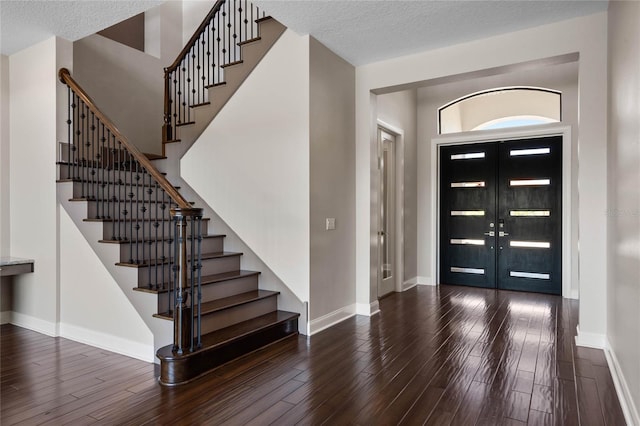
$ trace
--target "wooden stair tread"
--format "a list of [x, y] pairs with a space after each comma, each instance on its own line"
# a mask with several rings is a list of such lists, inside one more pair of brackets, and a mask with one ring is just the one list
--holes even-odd
[[222, 65], [219, 67], [225, 69], [223, 68], [231, 67], [235, 65], [239, 65], [243, 63], [245, 61], [241, 60], [237, 60], [237, 61], [230, 62]]
[[[116, 222], [127, 222], [125, 223], [134, 222], [172, 222], [171, 219], [139, 219], [124, 219], [118, 220], [110, 219], [90, 218], [86, 218], [82, 221], [89, 222], [106, 222], [110, 223], [115, 221]], [[202, 218], [201, 221], [209, 221], [211, 218]]]
[[187, 122], [177, 123], [175, 126], [177, 127], [189, 125], [195, 124], [195, 121], [189, 121], [191, 122]]
[[182, 141], [179, 139], [173, 139], [171, 140], [163, 141], [163, 144], [176, 143], [178, 143]]
[[[276, 291], [260, 290], [256, 290], [247, 292], [236, 295], [201, 303], [202, 315], [210, 314], [228, 309], [245, 304], [279, 295], [280, 293]], [[155, 314], [154, 317], [173, 320], [173, 313], [162, 313], [160, 314]], [[196, 316], [196, 312], [194, 312], [194, 317]]]
[[220, 81], [222, 82], [215, 83], [208, 85], [205, 86], [206, 89], [214, 88], [215, 87], [222, 86], [226, 85], [226, 81]]
[[177, 355], [172, 352], [172, 344], [161, 348], [157, 351], [158, 357], [162, 360], [168, 360], [178, 358], [188, 357], [204, 349], [209, 349], [226, 345], [237, 339], [256, 333], [266, 328], [298, 318], [300, 314], [291, 312], [283, 311], [278, 310], [216, 331], [206, 334], [202, 336], [202, 348], [191, 353], [187, 351], [182, 355]]
[[[159, 241], [169, 241], [174, 239], [166, 237], [164, 238], [152, 238], [136, 240], [131, 241], [126, 239], [120, 240], [110, 239], [112, 240], [104, 240], [106, 239], [99, 240], [100, 243], [113, 244], [127, 244], [131, 243], [135, 244], [140, 243], [147, 243]], [[202, 235], [201, 238], [205, 239], [222, 238], [226, 237], [226, 234], [209, 234], [207, 235]], [[190, 236], [186, 239], [191, 240]]]
[[[120, 171], [124, 172], [137, 173], [149, 175], [150, 174], [143, 169], [137, 171], [126, 168], [121, 167], [117, 168], [107, 166], [108, 167], [100, 167], [105, 165], [95, 164], [96, 165], [88, 164], [78, 164], [66, 162], [58, 161], [55, 165], [64, 166], [70, 166], [74, 168], [102, 169], [110, 171]], [[160, 172], [161, 175], [166, 176], [167, 172]], [[191, 124], [190, 122], [186, 124]]]
[[166, 159], [167, 157], [163, 155], [159, 154], [148, 153], [144, 153], [144, 154], [148, 159], [154, 161], [152, 160]]
[[[116, 265], [119, 266], [129, 267], [136, 268], [140, 268], [159, 265], [162, 264], [168, 264], [172, 259], [168, 258], [164, 260], [158, 259], [153, 261], [145, 263], [140, 263], [140, 264], [124, 262], [117, 262]], [[201, 260], [205, 260], [221, 258], [228, 257], [240, 256], [244, 253], [238, 252], [217, 252], [213, 253], [203, 253], [201, 256]]]
[[190, 104], [190, 108], [195, 108], [209, 105], [212, 104], [208, 101], [200, 103], [191, 105]]
[[[136, 199], [132, 200], [128, 199], [116, 199], [116, 200], [104, 198], [84, 197], [75, 197], [68, 200], [68, 201], [73, 202], [83, 202], [81, 201], [90, 202], [103, 202], [110, 203], [108, 202], [121, 203], [154, 203], [161, 204], [165, 203], [170, 204], [177, 204], [169, 199], [164, 201], [160, 200], [144, 199]], [[188, 202], [192, 205], [196, 204], [193, 202]]]
[[[99, 184], [113, 185], [124, 186], [124, 185], [128, 186], [139, 187], [149, 187], [158, 188], [161, 186], [157, 184], [148, 185], [150, 184], [133, 184], [121, 182], [105, 182], [98, 180], [92, 182], [84, 181], [84, 183], [91, 184], [96, 184], [101, 185]], [[67, 178], [65, 179], [59, 179], [55, 181], [58, 183], [83, 183], [83, 180], [77, 179]], [[180, 189], [180, 186], [174, 186], [175, 189]]]
[[264, 17], [256, 19], [255, 22], [258, 23], [266, 21], [273, 19], [273, 17], [269, 16], [264, 16]]
[[[226, 281], [231, 281], [237, 279], [260, 275], [262, 273], [258, 271], [244, 270], [237, 270], [239, 271], [234, 271], [202, 276], [201, 279], [201, 284], [202, 286], [214, 284]], [[167, 285], [164, 285], [163, 288], [158, 289], [154, 289], [142, 287], [134, 287], [133, 290], [138, 291], [156, 294], [168, 292]]]
[[258, 36], [251, 39], [248, 39], [237, 43], [238, 46], [242, 46], [254, 42], [261, 40], [261, 38], [262, 37]]

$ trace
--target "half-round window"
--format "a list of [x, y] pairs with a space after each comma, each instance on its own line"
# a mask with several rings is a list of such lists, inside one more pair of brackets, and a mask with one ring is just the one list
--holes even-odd
[[443, 134], [470, 131], [516, 127], [557, 122], [561, 122], [561, 92], [549, 89], [532, 87], [508, 87], [488, 90], [471, 94], [455, 100], [438, 109], [439, 121], [439, 133]]

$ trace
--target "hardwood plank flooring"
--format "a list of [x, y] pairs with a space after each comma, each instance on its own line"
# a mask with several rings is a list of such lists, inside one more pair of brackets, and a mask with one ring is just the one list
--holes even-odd
[[578, 303], [554, 296], [450, 286], [430, 287], [419, 286], [400, 294], [394, 294], [380, 301], [381, 313], [371, 318], [356, 316], [314, 336], [292, 338], [220, 367], [200, 380], [175, 388], [164, 388], [157, 383], [157, 366], [60, 338], [51, 338], [9, 324], [0, 327], [0, 421], [1, 425], [66, 424], [145, 425], [165, 424], [336, 425], [348, 424], [371, 425], [624, 425], [624, 420], [603, 351], [574, 346]]

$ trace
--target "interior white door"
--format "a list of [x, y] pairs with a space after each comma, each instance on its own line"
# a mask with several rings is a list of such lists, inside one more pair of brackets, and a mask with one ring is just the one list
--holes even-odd
[[379, 251], [378, 292], [378, 296], [381, 297], [394, 291], [395, 285], [395, 172], [395, 137], [381, 129], [378, 131], [380, 151], [380, 201], [379, 222], [378, 243]]

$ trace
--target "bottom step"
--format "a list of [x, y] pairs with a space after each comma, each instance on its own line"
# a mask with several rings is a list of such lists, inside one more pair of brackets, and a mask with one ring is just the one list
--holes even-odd
[[299, 314], [283, 311], [275, 311], [202, 336], [202, 348], [191, 352], [185, 351], [182, 355], [174, 354], [172, 344], [161, 348], [156, 353], [161, 362], [160, 383], [167, 386], [173, 386], [186, 383], [230, 361], [290, 336], [298, 335], [298, 320]]

